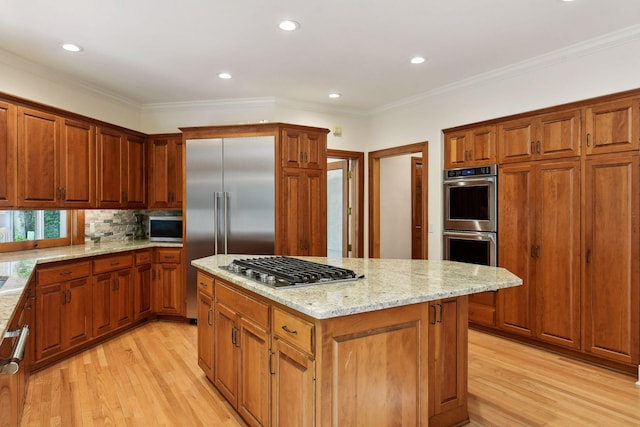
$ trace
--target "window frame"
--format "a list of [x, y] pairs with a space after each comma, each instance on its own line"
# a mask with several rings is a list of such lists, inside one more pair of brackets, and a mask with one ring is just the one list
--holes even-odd
[[[14, 242], [0, 242], [0, 253], [33, 249], [49, 248], [53, 247], [68, 246], [72, 244], [72, 236], [77, 235], [76, 230], [72, 229], [72, 225], [79, 222], [73, 219], [77, 217], [75, 212], [71, 210], [66, 210], [67, 212], [66, 218], [67, 226], [67, 237], [45, 239], [29, 240]], [[82, 227], [84, 227], [84, 215], [82, 215]], [[43, 210], [41, 209], [26, 209], [29, 210]], [[21, 211], [25, 209], [17, 209]], [[84, 232], [83, 235], [84, 240]]]

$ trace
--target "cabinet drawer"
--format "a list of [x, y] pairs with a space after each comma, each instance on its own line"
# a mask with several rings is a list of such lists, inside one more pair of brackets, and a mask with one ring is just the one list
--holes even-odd
[[269, 330], [269, 305], [242, 294], [224, 285], [220, 281], [216, 281], [216, 286], [215, 290], [216, 296], [216, 302], [224, 305], [238, 313], [243, 317], [250, 319], [267, 330]]
[[150, 250], [146, 250], [144, 251], [140, 251], [135, 253], [135, 264], [136, 266], [140, 265], [149, 264], [152, 262], [152, 255]]
[[157, 249], [157, 256], [158, 262], [163, 263], [181, 263], [181, 249]]
[[197, 279], [198, 289], [207, 295], [212, 297], [213, 293], [214, 279], [211, 277], [199, 271], [198, 271], [197, 275]]
[[37, 274], [37, 285], [43, 285], [52, 284], [89, 276], [91, 274], [90, 261], [77, 263], [60, 265], [56, 265], [52, 267], [39, 268]]
[[488, 306], [471, 303], [469, 305], [469, 321], [473, 323], [489, 326], [496, 326], [496, 312], [494, 308]]
[[94, 260], [93, 263], [94, 270], [94, 274], [98, 274], [106, 272], [113, 271], [130, 267], [133, 265], [133, 257], [131, 253], [125, 253], [127, 254], [117, 255], [111, 256]]
[[274, 334], [286, 341], [306, 352], [312, 355], [314, 354], [313, 341], [313, 337], [314, 329], [313, 324], [287, 312], [274, 308], [273, 313], [273, 328]]

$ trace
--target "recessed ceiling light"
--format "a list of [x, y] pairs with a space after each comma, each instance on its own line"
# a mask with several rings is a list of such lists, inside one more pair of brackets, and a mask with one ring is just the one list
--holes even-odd
[[299, 24], [295, 21], [289, 20], [284, 20], [279, 23], [279, 28], [285, 31], [293, 31], [299, 28]]
[[421, 64], [425, 62], [426, 60], [424, 57], [420, 56], [416, 56], [412, 58], [411, 58], [410, 62], [413, 64]]
[[341, 97], [341, 94], [336, 92], [328, 94], [329, 98], [336, 99]]
[[73, 52], [79, 52], [83, 49], [81, 47], [75, 44], [67, 43], [62, 45], [62, 48], [68, 51]]
[[232, 77], [233, 76], [229, 73], [225, 72], [222, 72], [218, 74], [218, 77], [222, 79], [231, 79]]

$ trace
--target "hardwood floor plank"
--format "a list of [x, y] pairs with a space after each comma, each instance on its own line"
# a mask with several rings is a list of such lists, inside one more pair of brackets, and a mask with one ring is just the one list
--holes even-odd
[[[22, 426], [212, 426], [235, 427], [246, 426], [207, 379], [197, 364], [197, 343], [196, 326], [162, 321], [148, 323], [75, 356], [32, 374], [28, 391]], [[501, 426], [582, 426], [640, 426], [640, 387], [635, 385], [635, 378], [476, 331], [469, 331], [469, 410], [472, 427]]]

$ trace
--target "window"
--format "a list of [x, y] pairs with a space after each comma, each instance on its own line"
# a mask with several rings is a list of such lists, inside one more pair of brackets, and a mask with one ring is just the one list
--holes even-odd
[[70, 218], [66, 210], [6, 210], [0, 212], [0, 251], [7, 251], [67, 245], [71, 243], [70, 234]]

